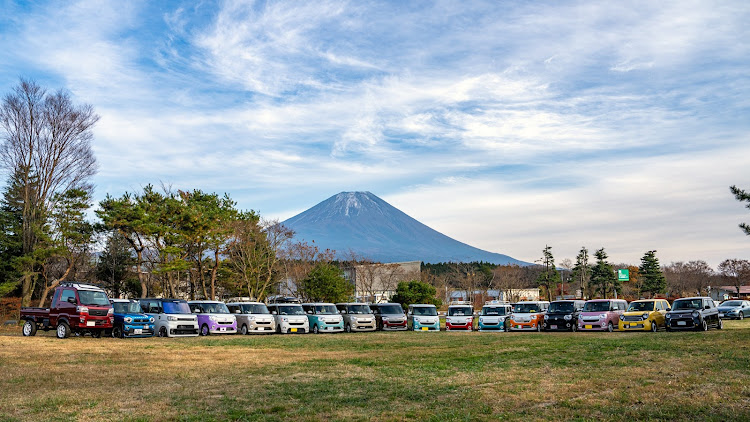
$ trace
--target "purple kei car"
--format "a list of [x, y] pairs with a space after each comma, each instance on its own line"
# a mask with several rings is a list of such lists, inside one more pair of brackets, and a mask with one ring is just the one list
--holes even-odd
[[212, 334], [236, 334], [237, 330], [237, 325], [235, 316], [230, 313], [228, 307], [223, 302], [215, 301], [189, 301], [188, 303], [192, 313], [197, 315], [199, 329], [200, 335], [205, 336]]
[[611, 332], [618, 327], [620, 316], [624, 313], [627, 308], [627, 301], [619, 299], [597, 299], [586, 301], [578, 320], [578, 331], [607, 331]]

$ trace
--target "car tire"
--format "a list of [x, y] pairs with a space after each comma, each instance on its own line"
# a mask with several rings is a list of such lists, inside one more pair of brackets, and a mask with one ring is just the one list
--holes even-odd
[[112, 330], [112, 337], [117, 338], [123, 338], [124, 336], [123, 329], [119, 326], [114, 326]]
[[542, 330], [542, 326], [541, 324], [537, 324], [537, 332], [541, 332]]
[[94, 338], [101, 338], [102, 334], [102, 331], [100, 330], [91, 330], [90, 333], [93, 339]]
[[658, 326], [656, 321], [651, 321], [651, 332], [657, 332], [658, 330]]
[[737, 319], [742, 320], [745, 318], [745, 317], [743, 312], [741, 310], [739, 313], [739, 318]]
[[723, 320], [719, 319], [717, 326], [718, 331], [723, 329]]
[[70, 327], [66, 322], [62, 321], [58, 323], [56, 329], [56, 337], [62, 339], [70, 337], [71, 331]]
[[320, 334], [319, 329], [317, 324], [316, 324], [312, 326], [314, 327], [313, 328], [312, 330], [314, 334]]
[[607, 326], [607, 331], [611, 333], [612, 331], [613, 333], [614, 329], [612, 322], [610, 321]]
[[351, 333], [352, 332], [351, 327], [351, 325], [347, 323], [345, 326], [345, 330], [347, 333]]
[[571, 326], [571, 332], [576, 332], [577, 330], [577, 321], [576, 323], [572, 323]]
[[36, 323], [30, 320], [26, 320], [23, 325], [22, 332], [24, 336], [33, 336], [36, 334], [37, 328]]
[[210, 335], [210, 331], [208, 326], [207, 324], [203, 324], [201, 327], [200, 335], [202, 336], [206, 336]]
[[708, 331], [708, 325], [705, 319], [703, 319], [700, 327], [701, 331]]
[[168, 337], [168, 335], [166, 327], [162, 326], [159, 331], [158, 337]]
[[246, 324], [243, 324], [240, 330], [240, 333], [243, 335], [247, 335], [248, 333], [248, 328]]

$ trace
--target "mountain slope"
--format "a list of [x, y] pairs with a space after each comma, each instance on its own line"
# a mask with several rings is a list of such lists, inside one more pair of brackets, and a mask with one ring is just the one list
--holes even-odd
[[395, 262], [417, 260], [430, 263], [443, 262], [462, 262], [481, 261], [499, 264], [529, 264], [504, 255], [485, 251], [457, 241], [434, 230], [416, 220], [369, 192], [342, 192], [283, 222], [284, 225], [294, 230], [296, 240], [313, 241], [319, 248], [336, 250], [342, 259], [350, 250], [363, 257], [380, 262]]

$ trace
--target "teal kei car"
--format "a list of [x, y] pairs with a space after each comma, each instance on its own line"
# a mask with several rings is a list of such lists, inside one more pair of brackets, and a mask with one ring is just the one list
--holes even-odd
[[416, 331], [440, 331], [440, 322], [435, 305], [425, 304], [414, 304], [409, 305], [407, 322], [411, 330]]
[[124, 299], [109, 299], [114, 308], [114, 321], [112, 331], [112, 336], [117, 338], [132, 337], [149, 337], [153, 336], [155, 332], [154, 325], [154, 317], [142, 313], [141, 307], [139, 301]]
[[326, 332], [331, 333], [344, 331], [344, 323], [343, 318], [339, 313], [335, 305], [331, 303], [305, 303], [301, 305], [307, 315], [311, 332], [315, 334]]

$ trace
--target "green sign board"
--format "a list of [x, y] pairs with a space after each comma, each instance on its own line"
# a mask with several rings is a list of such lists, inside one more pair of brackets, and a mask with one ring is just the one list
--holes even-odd
[[629, 281], [629, 269], [618, 269], [618, 280], [621, 281]]

